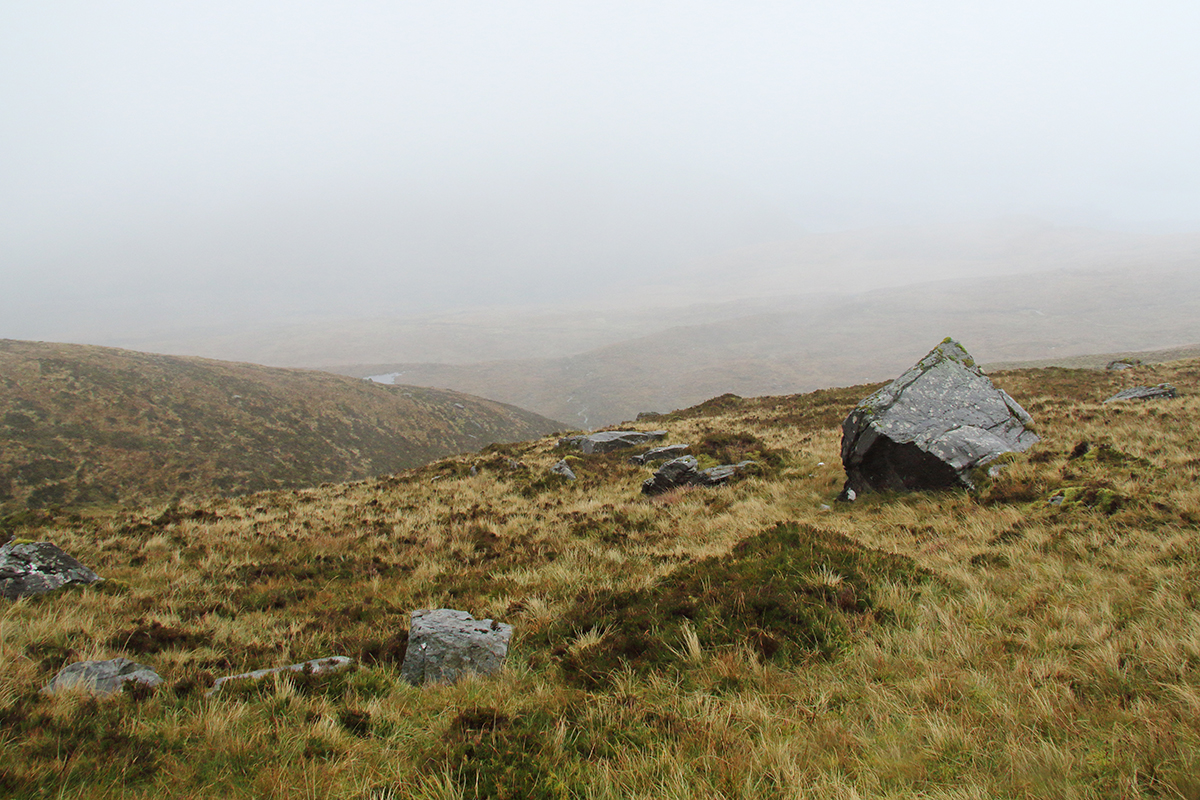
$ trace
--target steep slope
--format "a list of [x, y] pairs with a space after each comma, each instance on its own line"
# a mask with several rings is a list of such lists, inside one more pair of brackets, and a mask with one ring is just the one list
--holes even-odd
[[474, 450], [493, 442], [519, 440], [557, 430], [562, 424], [505, 404], [453, 392], [406, 386], [385, 386], [321, 372], [282, 369], [86, 346], [0, 340], [0, 503], [35, 506], [123, 501], [211, 491], [238, 493], [270, 488], [310, 486], [394, 472], [449, 454]]
[[585, 428], [631, 419], [641, 410], [666, 411], [729, 392], [745, 396], [786, 393], [860, 382], [882, 374], [894, 374], [910, 365], [912, 351], [952, 334], [981, 362], [1008, 361], [1177, 346], [1200, 341], [1200, 261], [1183, 264], [1107, 270], [1065, 271], [971, 281], [948, 281], [871, 292], [847, 298], [832, 298], [822, 307], [806, 303], [790, 310], [676, 328], [566, 358], [487, 362], [473, 365], [397, 364], [342, 368], [337, 371], [357, 375], [399, 371], [406, 383], [446, 387], [503, 400]]

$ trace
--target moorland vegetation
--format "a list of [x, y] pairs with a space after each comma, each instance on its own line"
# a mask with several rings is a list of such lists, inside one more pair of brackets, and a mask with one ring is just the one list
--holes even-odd
[[20, 508], [71, 507], [147, 502], [209, 492], [237, 494], [266, 489], [296, 488], [390, 473], [451, 454], [477, 450], [488, 443], [529, 439], [561, 428], [561, 424], [511, 406], [450, 391], [406, 386], [385, 386], [326, 373], [151, 354], [93, 346], [0, 340], [0, 513]]
[[[636, 426], [666, 429], [671, 442], [689, 442], [703, 466], [754, 458], [758, 472], [724, 487], [680, 489], [649, 499], [638, 491], [650, 468], [631, 465], [626, 452], [587, 456], [562, 450], [553, 437], [502, 445], [369, 480], [121, 509], [52, 509], [7, 519], [1, 538], [50, 539], [107, 578], [106, 582], [0, 605], [0, 793], [16, 797], [607, 798], [1200, 797], [1200, 366], [1190, 361], [1115, 371], [1049, 369], [1006, 372], [992, 377], [1033, 415], [1040, 441], [973, 492], [873, 493], [851, 504], [833, 502], [845, 478], [838, 459], [842, 419], [879, 384], [752, 400], [728, 395]], [[454, 607], [515, 626], [506, 668], [497, 677], [415, 688], [398, 678], [411, 609]], [[37, 692], [65, 662], [124, 655], [157, 668], [164, 686], [108, 699]], [[332, 676], [284, 676], [205, 698], [214, 676], [328, 655], [353, 655], [358, 669]], [[1102, 403], [1125, 385], [1166, 381], [1180, 388], [1178, 399], [1142, 403]], [[571, 482], [548, 473], [565, 457], [579, 479]]]

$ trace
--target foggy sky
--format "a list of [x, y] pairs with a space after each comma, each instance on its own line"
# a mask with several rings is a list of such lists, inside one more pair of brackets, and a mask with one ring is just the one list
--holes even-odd
[[414, 313], [481, 304], [540, 303], [638, 281], [731, 248], [849, 227], [1021, 214], [1112, 229], [1193, 230], [1200, 227], [1200, 8], [1195, 2], [604, 2], [48, 2], [0, 5], [0, 337], [77, 340], [142, 329], [322, 315]]

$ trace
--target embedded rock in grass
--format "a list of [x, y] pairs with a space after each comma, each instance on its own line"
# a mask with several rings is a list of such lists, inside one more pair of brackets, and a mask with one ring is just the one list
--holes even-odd
[[633, 463], [642, 465], [656, 461], [674, 459], [682, 456], [688, 451], [690, 446], [687, 444], [675, 444], [654, 448], [642, 454], [631, 456], [629, 460]]
[[487, 619], [476, 621], [470, 613], [449, 609], [420, 609], [412, 612], [408, 644], [400, 676], [413, 685], [429, 683], [453, 683], [468, 673], [484, 676], [498, 672], [503, 666], [512, 632], [512, 626]]
[[843, 496], [873, 490], [915, 490], [973, 486], [970, 472], [1005, 453], [1025, 450], [1039, 439], [1027, 427], [1033, 420], [1009, 395], [992, 384], [961, 345], [948, 338], [904, 374], [860, 402], [843, 423], [842, 459], [847, 475]]
[[1177, 391], [1175, 387], [1166, 383], [1151, 386], [1140, 386], [1128, 388], [1117, 393], [1104, 401], [1106, 403], [1117, 401], [1130, 400], [1168, 399], [1177, 397]]
[[599, 454], [611, 452], [620, 449], [642, 445], [665, 438], [668, 431], [656, 431], [646, 432], [630, 430], [622, 431], [605, 431], [591, 434], [570, 436], [562, 438], [558, 441], [559, 446], [571, 446], [576, 447], [585, 454]]
[[1107, 364], [1106, 369], [1110, 371], [1116, 371], [1134, 368], [1142, 363], [1140, 359], [1125, 358], [1111, 361]]
[[49, 694], [74, 687], [81, 687], [91, 694], [102, 695], [110, 695], [122, 691], [126, 683], [133, 683], [152, 688], [162, 683], [162, 679], [152, 667], [136, 663], [126, 658], [117, 658], [106, 661], [87, 661], [70, 664], [58, 672], [54, 679], [43, 688], [42, 692]]
[[562, 477], [570, 481], [577, 480], [576, 476], [565, 459], [559, 461], [550, 468], [551, 473]]
[[353, 659], [345, 656], [333, 656], [280, 667], [262, 669], [240, 674], [218, 678], [206, 693], [206, 697], [212, 697], [225, 682], [245, 680], [258, 680], [271, 675], [289, 672], [307, 675], [318, 675], [333, 674], [350, 668], [353, 664]]
[[757, 462], [749, 460], [734, 464], [721, 465], [701, 471], [697, 469], [698, 461], [694, 456], [684, 456], [663, 464], [652, 477], [643, 482], [642, 493], [648, 495], [657, 495], [684, 486], [715, 486], [726, 482]]
[[0, 596], [11, 599], [48, 592], [69, 584], [88, 584], [101, 580], [97, 574], [50, 542], [11, 542], [0, 548]]

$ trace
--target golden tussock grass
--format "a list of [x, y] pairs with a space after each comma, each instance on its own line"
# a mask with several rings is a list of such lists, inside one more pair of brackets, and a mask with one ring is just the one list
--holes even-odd
[[[676, 442], [705, 443], [711, 454], [757, 455], [762, 472], [720, 489], [683, 489], [649, 500], [637, 492], [649, 469], [628, 465], [625, 454], [574, 458], [574, 484], [547, 475], [562, 456], [553, 438], [507, 446], [368, 481], [162, 507], [52, 518], [14, 535], [52, 540], [109, 579], [105, 584], [4, 604], [0, 611], [0, 792], [13, 796], [97, 797], [600, 798], [1200, 797], [1200, 402], [1195, 361], [1111, 373], [1054, 369], [1002, 373], [995, 379], [1034, 415], [1041, 441], [976, 491], [866, 496], [850, 506], [832, 502], [841, 484], [839, 422], [871, 386], [783, 398], [728, 399], [654, 421]], [[410, 688], [397, 677], [410, 610], [443, 605], [514, 625], [509, 661], [501, 675], [447, 686]], [[45, 698], [36, 692], [65, 662], [121, 655], [153, 665], [166, 681], [156, 693], [95, 701], [71, 692]], [[810, 599], [795, 608], [831, 643], [826, 651], [771, 639], [781, 629], [729, 624], [758, 595], [741, 580], [771, 583]], [[202, 693], [216, 676], [333, 654], [354, 655], [360, 667], [334, 679], [280, 677], [205, 699]], [[1174, 382], [1182, 397], [1165, 402], [1104, 405], [1102, 400], [1128, 383]], [[823, 541], [810, 564], [773, 549], [793, 535]], [[716, 622], [672, 592], [682, 586], [735, 615]], [[566, 667], [591, 655], [619, 666], [580, 683]], [[791, 565], [794, 575], [755, 574], [758, 553]], [[631, 620], [646, 620], [649, 651], [628, 650]], [[615, 615], [563, 628], [588, 602]], [[1047, 498], [1067, 489], [1074, 500], [1054, 507]]]

